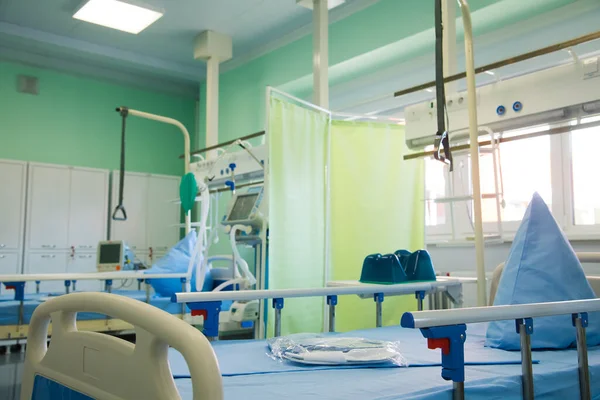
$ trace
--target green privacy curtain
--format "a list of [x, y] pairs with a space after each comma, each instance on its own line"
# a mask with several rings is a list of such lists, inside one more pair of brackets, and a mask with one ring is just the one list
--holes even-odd
[[[374, 123], [339, 121], [334, 120], [331, 127], [330, 192], [330, 257], [331, 263], [329, 280], [359, 280], [364, 258], [373, 253], [391, 253], [398, 249], [416, 250], [424, 248], [424, 169], [422, 160], [403, 161], [403, 156], [406, 152], [403, 126]], [[375, 305], [373, 300], [362, 300], [355, 296], [341, 296], [336, 311], [336, 331], [343, 331], [375, 327]], [[383, 325], [398, 325], [403, 312], [417, 309], [414, 296], [385, 297], [383, 305]]]
[[[269, 207], [269, 234], [268, 285], [269, 289], [324, 287], [325, 273], [325, 200], [327, 143], [330, 122], [329, 115], [271, 97], [270, 102], [268, 129], [269, 163], [268, 191]], [[322, 331], [324, 303], [322, 298], [305, 298], [301, 299], [285, 299], [285, 307], [282, 312], [282, 334]], [[272, 336], [273, 317], [270, 311], [269, 324]]]

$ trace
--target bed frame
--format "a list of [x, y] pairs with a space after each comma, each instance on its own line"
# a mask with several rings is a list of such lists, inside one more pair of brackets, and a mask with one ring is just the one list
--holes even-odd
[[[145, 303], [125, 297], [106, 293], [75, 293], [51, 299], [37, 308], [32, 317], [22, 387], [21, 400], [32, 400], [37, 378], [57, 385], [98, 399], [122, 400], [143, 399], [157, 400], [179, 398], [169, 366], [167, 352], [169, 344], [181, 353], [189, 366], [194, 399], [219, 400], [223, 398], [223, 389], [221, 376], [215, 355], [206, 337], [197, 330], [174, 316]], [[519, 305], [408, 312], [402, 316], [401, 326], [411, 329], [420, 329], [429, 348], [442, 350], [442, 378], [453, 382], [453, 399], [464, 399], [464, 347], [467, 323], [514, 320], [521, 340], [523, 399], [533, 399], [533, 377], [530, 338], [533, 327], [533, 318], [570, 314], [577, 333], [580, 395], [581, 400], [591, 399], [585, 332], [589, 312], [600, 312], [600, 299], [583, 300]], [[258, 291], [220, 292], [221, 297], [272, 299], [275, 310], [281, 299], [292, 297], [325, 297], [334, 317], [337, 295], [366, 295], [370, 293], [376, 302], [385, 288], [388, 295], [401, 291], [402, 295], [415, 289], [416, 285], [407, 285], [403, 288], [387, 286], [372, 285], [340, 288], [300, 289]], [[76, 312], [93, 312], [102, 314], [131, 324], [137, 336], [136, 345], [115, 337], [99, 333], [78, 331], [76, 324]], [[215, 293], [180, 293], [174, 298], [197, 309], [219, 301], [214, 299]], [[46, 347], [50, 320], [55, 324], [50, 348]]]

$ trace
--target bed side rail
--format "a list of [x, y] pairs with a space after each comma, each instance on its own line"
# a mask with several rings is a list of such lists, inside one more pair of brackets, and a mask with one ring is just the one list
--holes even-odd
[[442, 349], [442, 378], [453, 381], [454, 392], [453, 399], [464, 399], [464, 342], [466, 338], [466, 324], [471, 323], [510, 320], [515, 320], [516, 332], [520, 336], [523, 399], [530, 400], [534, 398], [534, 383], [530, 334], [534, 333], [533, 318], [563, 315], [572, 315], [571, 321], [576, 331], [576, 339], [579, 371], [580, 399], [585, 400], [591, 399], [590, 381], [586, 337], [586, 328], [588, 324], [588, 313], [600, 311], [600, 299], [590, 299], [558, 302], [537, 303], [516, 305], [481, 307], [435, 311], [406, 312], [402, 317], [401, 325], [406, 328], [420, 329], [427, 341], [429, 349]]

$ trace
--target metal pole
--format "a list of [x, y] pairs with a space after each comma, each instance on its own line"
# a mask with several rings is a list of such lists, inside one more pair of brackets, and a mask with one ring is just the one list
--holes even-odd
[[19, 305], [18, 325], [19, 327], [23, 324], [24, 320], [24, 301], [25, 300], [21, 299]]
[[464, 382], [453, 382], [453, 400], [464, 400], [465, 398], [464, 386]]
[[[182, 320], [185, 319], [186, 309], [186, 305], [185, 303], [181, 303], [181, 318]], [[182, 292], [185, 292], [186, 290], [186, 278], [181, 278]]]
[[479, 157], [477, 106], [477, 100], [475, 74], [472, 26], [471, 16], [468, 4], [466, 0], [459, 0], [463, 19], [465, 39], [465, 57], [467, 88], [468, 112], [469, 118], [471, 177], [472, 185], [475, 246], [476, 252], [477, 294], [478, 306], [487, 306], [486, 284], [484, 250], [484, 240], [482, 214], [482, 206]]
[[150, 282], [147, 280], [145, 280], [145, 285], [146, 299], [146, 303], [150, 304]]
[[436, 293], [432, 292], [428, 294], [428, 309], [431, 310], [435, 310], [434, 299], [435, 294]]
[[382, 303], [384, 299], [384, 295], [380, 293], [376, 293], [375, 295], [374, 293], [374, 298], [376, 305], [376, 327], [381, 327], [383, 326], [382, 319]]
[[40, 292], [40, 281], [35, 281], [36, 285], [36, 294], [39, 294]]
[[530, 335], [533, 331], [532, 320], [528, 318], [524, 320], [517, 320], [518, 329], [520, 336], [521, 352], [522, 380], [523, 400], [534, 400], [534, 388], [532, 364], [531, 341]]
[[281, 336], [281, 310], [283, 309], [284, 303], [284, 299], [282, 298], [276, 298], [272, 299], [272, 305], [274, 309], [275, 313], [274, 330], [274, 336], [277, 337]]
[[[533, 58], [573, 47], [580, 44], [599, 39], [600, 37], [600, 31], [598, 31], [563, 42], [536, 50], [510, 58], [482, 66], [474, 70], [477, 74], [520, 62]], [[394, 97], [402, 96], [411, 93], [420, 91], [435, 86], [435, 80], [427, 83], [418, 85], [407, 89], [400, 90], [394, 93]], [[465, 78], [467, 74], [465, 71], [451, 76], [447, 76], [443, 79], [445, 83], [456, 81]]]
[[328, 330], [330, 332], [335, 332], [335, 308], [337, 304], [337, 296], [327, 296], [327, 303], [329, 307]]
[[77, 281], [75, 280], [73, 280], [72, 282], [73, 288], [74, 293], [76, 290], [76, 285]]
[[274, 331], [274, 336], [277, 337], [281, 336], [281, 309], [277, 308], [275, 308], [275, 312]]
[[588, 358], [586, 338], [586, 327], [588, 323], [587, 317], [587, 313], [573, 315], [574, 324], [576, 329], [579, 375], [580, 393], [580, 400], [591, 400], [590, 378], [588, 362]]
[[449, 309], [449, 304], [448, 297], [445, 292], [440, 292], [441, 300], [441, 306], [443, 310]]
[[417, 307], [418, 311], [423, 311], [423, 301], [425, 296], [425, 292], [423, 291], [419, 291], [415, 293], [415, 296], [417, 300]]

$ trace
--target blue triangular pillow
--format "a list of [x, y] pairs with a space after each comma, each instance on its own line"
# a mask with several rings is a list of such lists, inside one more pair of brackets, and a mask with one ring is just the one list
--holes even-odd
[[[192, 230], [172, 248], [149, 269], [144, 272], [147, 274], [163, 274], [174, 273], [181, 274], [187, 272], [190, 258], [196, 245], [197, 236], [196, 232]], [[180, 279], [158, 279], [150, 281], [153, 288], [159, 296], [170, 297], [175, 293], [182, 291], [182, 285]], [[212, 290], [213, 280], [208, 269], [202, 290], [203, 291], [208, 291]], [[191, 290], [196, 292], [195, 281], [197, 266], [195, 264], [191, 282]]]
[[[517, 232], [501, 277], [493, 306], [587, 299], [593, 299], [595, 295], [585, 276], [583, 269], [574, 251], [541, 197], [535, 193]], [[531, 344], [533, 349], [564, 349], [575, 345], [576, 333], [571, 321], [571, 315], [534, 318]], [[508, 350], [519, 350], [520, 340], [515, 327], [515, 321], [492, 321], [488, 327], [486, 337], [486, 346]], [[590, 347], [600, 344], [600, 313], [589, 314], [589, 326], [587, 330], [587, 342]]]

